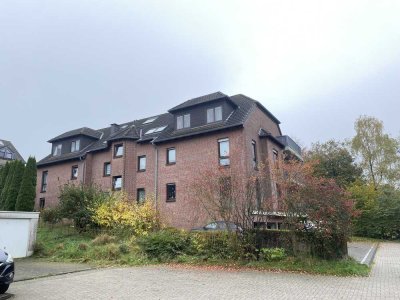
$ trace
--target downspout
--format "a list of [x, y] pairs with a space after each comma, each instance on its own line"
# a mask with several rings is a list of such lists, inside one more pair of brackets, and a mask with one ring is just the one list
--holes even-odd
[[157, 202], [158, 196], [158, 149], [154, 142], [154, 140], [153, 139], [151, 143], [153, 144], [155, 152], [155, 162], [154, 179], [154, 193], [155, 197], [154, 202], [155, 200], [154, 206], [155, 204], [155, 210], [158, 211], [158, 200]]
[[86, 161], [84, 156], [80, 156], [79, 159], [81, 161], [83, 161], [82, 179], [83, 184], [86, 185]]

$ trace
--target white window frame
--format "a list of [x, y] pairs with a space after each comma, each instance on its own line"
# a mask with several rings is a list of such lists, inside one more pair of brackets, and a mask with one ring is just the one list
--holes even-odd
[[190, 128], [190, 124], [191, 120], [190, 114], [186, 114], [177, 117], [177, 127], [178, 131], [179, 129]]
[[54, 156], [60, 156], [62, 151], [62, 144], [56, 144], [58, 145], [54, 146], [53, 155]]
[[80, 140], [75, 140], [71, 142], [71, 152], [76, 152], [80, 150]]

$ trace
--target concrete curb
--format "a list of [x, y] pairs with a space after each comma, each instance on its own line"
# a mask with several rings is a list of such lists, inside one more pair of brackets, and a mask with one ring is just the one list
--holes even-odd
[[[96, 268], [86, 268], [88, 269], [83, 269], [71, 271], [62, 272], [58, 273], [51, 273], [43, 275], [36, 276], [34, 277], [24, 278], [16, 280], [13, 281], [15, 282], [19, 282], [32, 280], [39, 279], [43, 278], [56, 276], [70, 274], [76, 273], [89, 271], [94, 270], [96, 270]], [[3, 298], [0, 298], [0, 300], [3, 300]]]
[[377, 251], [379, 246], [379, 243], [374, 243], [376, 244], [373, 244], [370, 250], [361, 262], [363, 264], [368, 265], [366, 266], [371, 266], [373, 262]]

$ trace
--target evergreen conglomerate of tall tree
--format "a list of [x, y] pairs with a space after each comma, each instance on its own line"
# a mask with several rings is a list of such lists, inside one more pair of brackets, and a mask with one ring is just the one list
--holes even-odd
[[36, 161], [34, 157], [29, 157], [26, 167], [21, 161], [15, 161], [7, 162], [6, 165], [0, 168], [0, 210], [11, 211], [33, 211], [36, 192]]

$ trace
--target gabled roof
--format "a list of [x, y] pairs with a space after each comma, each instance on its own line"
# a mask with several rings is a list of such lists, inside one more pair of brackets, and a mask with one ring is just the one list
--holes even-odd
[[188, 128], [186, 129], [174, 130], [174, 126], [172, 126], [167, 130], [160, 134], [154, 141], [154, 143], [159, 143], [186, 137], [213, 132], [221, 130], [243, 126], [250, 112], [255, 106], [255, 101], [242, 95], [237, 95], [229, 97], [229, 98], [234, 104], [236, 108], [227, 119], [221, 122], [212, 123], [197, 127]]
[[169, 112], [171, 113], [184, 109], [202, 104], [218, 100], [224, 98], [231, 102], [229, 97], [226, 95], [220, 92], [217, 92], [210, 94], [199, 97], [193, 98], [182, 103], [170, 109]]
[[14, 159], [22, 161], [24, 164], [25, 162], [25, 160], [23, 158], [11, 142], [6, 140], [0, 139], [0, 149], [2, 149], [6, 148], [10, 150], [14, 155]]
[[[78, 159], [87, 153], [104, 150], [109, 148], [111, 142], [130, 139], [135, 140], [139, 143], [152, 142], [156, 144], [222, 130], [243, 127], [250, 113], [258, 107], [279, 125], [279, 121], [257, 101], [241, 94], [236, 95], [229, 97], [221, 92], [217, 92], [211, 94], [189, 100], [177, 106], [166, 113], [129, 122], [114, 126], [112, 131], [111, 126], [97, 130], [95, 130], [85, 127], [69, 131], [54, 138], [48, 141], [52, 142], [81, 134], [89, 136], [94, 138], [93, 143], [77, 152], [63, 154], [59, 156], [49, 155], [38, 162], [38, 166], [46, 165], [64, 161]], [[225, 120], [200, 126], [185, 129], [175, 130], [175, 116], [171, 112], [214, 101], [224, 99], [230, 102], [235, 109]], [[154, 128], [163, 128], [159, 132], [153, 132]], [[150, 124], [144, 121], [155, 118]]]
[[99, 139], [101, 135], [102, 134], [97, 131], [87, 127], [83, 127], [81, 128], [75, 129], [64, 133], [56, 137], [49, 140], [50, 143], [63, 139], [75, 136], [82, 135], [83, 135], [94, 138], [95, 139]]

